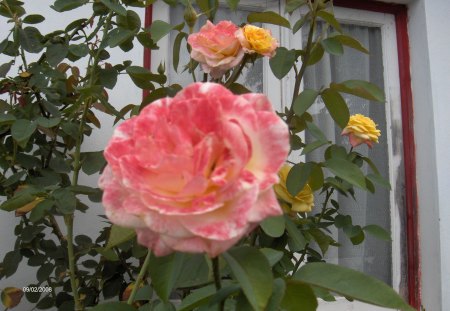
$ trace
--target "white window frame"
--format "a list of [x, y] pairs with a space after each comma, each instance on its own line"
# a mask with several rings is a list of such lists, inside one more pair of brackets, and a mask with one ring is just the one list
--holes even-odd
[[[401, 103], [397, 44], [395, 19], [393, 15], [345, 8], [335, 7], [334, 12], [336, 17], [341, 23], [377, 27], [381, 28], [384, 75], [384, 87], [386, 98], [386, 129], [392, 129], [392, 124], [401, 125]], [[391, 213], [392, 259], [392, 286], [397, 291], [401, 290], [402, 259], [406, 255], [401, 253], [402, 246], [401, 235], [401, 216], [403, 207], [398, 205], [396, 197], [404, 192], [403, 182], [397, 182], [402, 176], [402, 158], [403, 146], [401, 137], [395, 138], [396, 150], [394, 154], [393, 145], [394, 141], [392, 135], [386, 135], [388, 142], [389, 178], [392, 188], [390, 193]], [[263, 58], [264, 70], [263, 84], [264, 92], [269, 98], [278, 112], [291, 105], [294, 81], [294, 72], [289, 73], [281, 82], [271, 72], [267, 58]], [[343, 298], [338, 297], [336, 302], [330, 302], [319, 301], [319, 311], [348, 311], [352, 310], [365, 311], [377, 311], [386, 309], [357, 302], [350, 302]], [[275, 37], [279, 38], [280, 45], [290, 49], [302, 49], [302, 36], [300, 31], [293, 35], [291, 30], [273, 25], [264, 25], [264, 27], [270, 29]], [[151, 70], [156, 71], [160, 63], [165, 63], [171, 67], [170, 47], [169, 36], [165, 36], [158, 42], [159, 50], [151, 50]], [[153, 20], [161, 20], [170, 21], [170, 7], [162, 1], [157, 1], [153, 6]], [[284, 0], [279, 4], [274, 4], [266, 9], [284, 13]], [[283, 14], [293, 25], [302, 13], [298, 12], [291, 15]], [[252, 7], [252, 0], [248, 0], [246, 7]]]

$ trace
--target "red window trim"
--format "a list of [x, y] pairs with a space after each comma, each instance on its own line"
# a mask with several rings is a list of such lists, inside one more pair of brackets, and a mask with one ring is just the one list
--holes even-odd
[[[370, 11], [391, 14], [395, 16], [397, 41], [401, 98], [404, 147], [405, 181], [406, 219], [407, 243], [407, 257], [408, 302], [417, 309], [421, 306], [419, 241], [418, 228], [418, 208], [416, 178], [416, 164], [413, 113], [413, 106], [411, 85], [410, 62], [407, 11], [406, 5], [384, 3], [384, 2], [365, 0], [358, 1], [352, 0], [333, 0], [336, 6]], [[151, 65], [151, 51], [147, 47], [144, 51], [144, 67], [150, 69]], [[152, 6], [149, 6], [146, 11], [145, 18], [145, 26], [148, 27], [152, 22]], [[144, 90], [143, 96], [148, 96], [148, 90]]]

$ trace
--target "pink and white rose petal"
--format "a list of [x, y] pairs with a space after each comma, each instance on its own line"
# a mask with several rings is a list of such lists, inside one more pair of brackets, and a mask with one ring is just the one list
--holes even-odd
[[144, 108], [139, 115], [125, 121], [117, 127], [104, 153], [108, 164], [99, 181], [100, 187], [104, 190], [103, 203], [108, 217], [113, 223], [137, 229], [138, 242], [153, 250], [156, 256], [167, 255], [174, 251], [193, 252], [205, 252], [212, 258], [225, 251], [256, 227], [264, 218], [283, 214], [271, 186], [278, 182], [278, 172], [289, 152], [289, 136], [287, 126], [275, 113], [266, 97], [260, 94], [235, 95], [221, 85], [212, 83], [196, 83], [187, 87], [174, 97], [159, 100]]

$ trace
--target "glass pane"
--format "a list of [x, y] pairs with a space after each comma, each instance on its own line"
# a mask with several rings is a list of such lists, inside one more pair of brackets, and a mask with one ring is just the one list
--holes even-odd
[[[344, 56], [331, 56], [326, 54], [321, 62], [309, 68], [306, 73], [304, 83], [306, 88], [319, 89], [332, 81], [339, 82], [351, 79], [358, 79], [370, 81], [380, 87], [384, 87], [381, 32], [380, 28], [354, 25], [343, 25], [343, 31], [361, 42], [370, 52], [370, 56], [349, 48], [345, 49]], [[366, 235], [366, 239], [362, 245], [354, 246], [341, 230], [333, 232], [337, 240], [342, 246], [338, 248], [331, 248], [327, 256], [329, 261], [362, 271], [378, 278], [389, 284], [392, 284], [392, 259], [391, 244]], [[340, 213], [351, 216], [355, 225], [364, 226], [370, 224], [377, 224], [390, 231], [390, 192], [384, 188], [376, 186], [376, 193], [372, 194], [355, 188], [356, 201], [337, 194], [334, 199], [340, 203]], [[371, 150], [365, 144], [357, 147], [358, 152], [367, 155], [373, 160], [383, 176], [389, 177], [389, 167], [387, 135], [391, 135], [386, 128], [386, 112], [384, 104], [372, 102], [350, 95], [342, 94], [349, 106], [351, 114], [359, 113], [370, 117], [377, 123], [382, 135], [379, 140], [379, 144], [375, 144]], [[341, 131], [333, 122], [322, 100], [318, 99], [309, 111], [319, 126], [328, 138], [338, 142], [349, 148], [348, 137], [341, 137]], [[311, 153], [306, 157], [308, 161], [323, 161], [323, 148]], [[307, 143], [316, 140], [306, 132], [305, 138]], [[316, 206], [320, 206], [323, 201], [323, 197], [317, 196]], [[307, 41], [307, 29], [303, 33], [303, 42]]]
[[[247, 16], [249, 13], [266, 9], [271, 1], [250, 1], [241, 1], [241, 4], [236, 11], [232, 11], [225, 5], [221, 5], [216, 14], [215, 21], [230, 20], [238, 26], [246, 22]], [[243, 75], [239, 78], [238, 82], [241, 83], [254, 92], [263, 92], [263, 62], [261, 57], [254, 64], [243, 71]], [[169, 79], [171, 83], [178, 83], [184, 86], [193, 82], [192, 76], [186, 71], [183, 72], [185, 65], [189, 63], [189, 55], [185, 46], [186, 41], [183, 42], [180, 53], [180, 58], [179, 62], [178, 73], [174, 71], [173, 66], [169, 66], [168, 73]], [[172, 9], [170, 13], [171, 24], [176, 25], [183, 22], [184, 6], [179, 5]], [[194, 32], [197, 32], [206, 22], [206, 18], [202, 15], [197, 22]], [[173, 50], [173, 45], [177, 32], [174, 31], [170, 33], [171, 51]], [[202, 72], [198, 68], [196, 74], [197, 80], [201, 80], [202, 76]], [[187, 28], [185, 28], [184, 32], [188, 32]], [[167, 60], [171, 62], [172, 64], [172, 60]]]

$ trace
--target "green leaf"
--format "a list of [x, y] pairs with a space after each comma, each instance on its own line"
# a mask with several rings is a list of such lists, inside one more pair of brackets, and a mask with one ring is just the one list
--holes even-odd
[[54, 10], [58, 12], [62, 12], [72, 10], [81, 6], [87, 3], [89, 1], [87, 0], [56, 0], [54, 4], [50, 7], [54, 9]]
[[323, 173], [322, 168], [319, 164], [314, 163], [312, 166], [312, 169], [308, 183], [312, 190], [315, 191], [321, 189], [324, 183], [324, 177]]
[[337, 158], [330, 158], [325, 162], [325, 166], [333, 173], [337, 176], [350, 183], [363, 189], [366, 189], [365, 182], [365, 178], [359, 167], [345, 159], [336, 157]]
[[272, 267], [277, 263], [283, 258], [284, 254], [282, 251], [280, 251], [270, 248], [263, 248], [259, 250], [264, 254], [264, 255], [267, 259], [271, 267]]
[[182, 300], [180, 305], [178, 311], [188, 311], [193, 310], [198, 307], [207, 303], [207, 302], [216, 292], [215, 286], [214, 285], [210, 285], [199, 289], [192, 292]]
[[280, 306], [287, 310], [315, 311], [318, 307], [318, 303], [315, 295], [311, 287], [303, 283], [293, 280], [288, 280], [286, 283], [286, 290]]
[[45, 263], [38, 269], [37, 274], [37, 279], [39, 282], [43, 282], [47, 280], [54, 269], [54, 265], [51, 263]]
[[308, 57], [308, 63], [307, 61], [308, 66], [314, 65], [315, 64], [321, 60], [324, 54], [324, 49], [321, 44], [315, 44], [312, 49], [310, 55], [309, 59]]
[[339, 83], [331, 83], [330, 88], [340, 92], [351, 94], [356, 96], [370, 100], [377, 101], [383, 103], [385, 102], [384, 92], [376, 85], [366, 81], [358, 80], [349, 80]]
[[320, 11], [317, 13], [317, 17], [318, 16], [324, 20], [335, 29], [340, 32], [342, 33], [342, 29], [339, 23], [336, 19], [334, 15], [332, 13], [325, 11]]
[[55, 203], [57, 207], [58, 211], [66, 215], [73, 213], [75, 211], [77, 203], [77, 200], [75, 196], [69, 189], [65, 188], [59, 188], [59, 189], [54, 190], [52, 195], [55, 200]]
[[181, 44], [183, 39], [187, 38], [187, 34], [182, 32], [180, 32], [176, 37], [174, 41], [173, 52], [173, 65], [175, 72], [177, 72], [179, 61], [179, 57]]
[[16, 117], [14, 115], [10, 114], [0, 114], [0, 126], [13, 124], [16, 120]]
[[15, 141], [24, 149], [29, 139], [33, 134], [37, 127], [37, 123], [29, 120], [23, 119], [19, 119], [14, 122], [11, 128], [11, 134]]
[[286, 187], [289, 193], [290, 194], [295, 197], [305, 186], [310, 176], [312, 168], [312, 164], [310, 162], [306, 163], [300, 163], [293, 166], [290, 170], [287, 177], [286, 182]]
[[260, 251], [254, 248], [246, 246], [242, 246], [240, 247], [234, 248], [223, 254], [223, 256], [231, 270], [234, 278], [238, 281], [242, 288], [244, 293], [252, 307], [256, 310], [264, 310], [268, 302], [273, 290], [272, 286], [273, 281], [271, 268], [267, 259]]
[[333, 37], [336, 39], [342, 44], [344, 45], [360, 51], [364, 53], [369, 54], [369, 51], [357, 40], [349, 36], [340, 34]]
[[46, 55], [48, 63], [52, 66], [56, 67], [67, 55], [69, 50], [67, 45], [65, 44], [52, 44], [47, 47], [46, 51]]
[[11, 251], [5, 254], [5, 256], [2, 263], [2, 274], [8, 277], [12, 275], [16, 272], [19, 265], [22, 260], [22, 256], [19, 249], [16, 250], [12, 251]]
[[6, 63], [5, 63], [1, 65], [0, 66], [0, 77], [5, 77], [6, 75], [9, 71], [10, 70], [13, 63], [13, 61], [11, 61]]
[[192, 287], [207, 283], [209, 279], [209, 275], [210, 271], [207, 258], [202, 254], [196, 254], [194, 255], [186, 255], [183, 264], [182, 270], [175, 286], [177, 287]]
[[318, 91], [311, 89], [304, 89], [295, 100], [293, 106], [294, 113], [298, 116], [300, 116], [304, 114], [307, 110], [315, 101], [319, 93]]
[[321, 43], [326, 52], [333, 55], [341, 55], [344, 53], [344, 49], [342, 45], [338, 40], [333, 37], [331, 37], [321, 41]]
[[35, 200], [36, 197], [39, 192], [39, 191], [32, 187], [28, 187], [23, 190], [15, 193], [15, 195], [11, 198], [7, 200], [0, 205], [0, 209], [8, 212], [13, 211]]
[[111, 30], [108, 35], [109, 37], [108, 41], [108, 45], [112, 48], [118, 46], [128, 40], [134, 37], [134, 32], [130, 30], [122, 28], [116, 28], [112, 30]]
[[309, 263], [300, 268], [298, 272], [293, 277], [294, 279], [310, 285], [316, 286], [356, 300], [386, 308], [399, 309], [406, 311], [413, 311], [414, 309], [407, 304], [394, 290], [383, 282], [365, 274], [341, 266], [325, 263]]
[[368, 174], [366, 177], [371, 181], [376, 183], [390, 190], [391, 190], [391, 186], [388, 180], [387, 180], [380, 175], [378, 174]]
[[184, 259], [184, 254], [180, 253], [175, 253], [164, 257], [157, 257], [152, 255], [150, 259], [149, 272], [152, 282], [153, 287], [158, 295], [163, 301], [167, 302], [174, 287], [179, 277], [182, 270], [182, 263]]
[[134, 229], [121, 227], [117, 225], [112, 225], [111, 228], [108, 241], [106, 247], [106, 249], [110, 249], [116, 246], [128, 241], [132, 239], [136, 236], [136, 233]]
[[321, 96], [330, 114], [333, 119], [341, 128], [345, 128], [347, 125], [350, 117], [350, 113], [347, 105], [344, 99], [339, 93], [332, 89], [327, 89], [322, 92]]
[[320, 141], [324, 142], [328, 142], [328, 141], [325, 135], [319, 127], [312, 122], [306, 122], [307, 128], [308, 129], [310, 134]]
[[230, 91], [231, 91], [235, 94], [239, 95], [244, 94], [251, 93], [251, 91], [247, 88], [241, 84], [234, 82], [228, 87]]
[[268, 11], [264, 12], [258, 12], [250, 13], [247, 17], [248, 24], [249, 23], [263, 23], [272, 24], [288, 28], [290, 29], [291, 27], [289, 21], [275, 12], [271, 11]]
[[113, 1], [109, 0], [100, 0], [101, 4], [102, 3], [111, 10], [118, 14], [122, 16], [126, 16], [127, 15], [127, 11], [126, 10], [123, 6]]
[[280, 278], [276, 278], [278, 279], [274, 279], [273, 286], [273, 292], [271, 297], [268, 303], [266, 310], [270, 311], [273, 310], [279, 310], [279, 307], [282, 300], [284, 296], [286, 288], [286, 285], [284, 280]]
[[157, 21], [153, 21], [150, 27], [150, 31], [152, 40], [155, 42], [159, 41], [159, 40], [165, 36], [173, 29], [173, 25], [170, 24], [166, 22], [159, 20], [155, 20]]
[[134, 32], [135, 33], [137, 33], [141, 27], [141, 20], [139, 16], [136, 12], [129, 10], [128, 9], [126, 16], [117, 16], [116, 18], [118, 26], [122, 28], [125, 28]]
[[46, 213], [50, 211], [54, 204], [54, 200], [44, 200], [37, 204], [32, 210], [30, 214], [29, 219], [31, 222], [35, 223], [41, 220], [46, 214]]
[[141, 84], [146, 82], [151, 84], [150, 81], [152, 81], [156, 82], [160, 84], [164, 84], [166, 82], [167, 78], [163, 75], [155, 74], [149, 71], [149, 70], [139, 66], [129, 66], [126, 70], [130, 77], [137, 86], [140, 86]]
[[287, 13], [291, 13], [298, 8], [307, 3], [307, 0], [286, 0], [285, 12]]
[[311, 14], [309, 11], [308, 13], [302, 16], [294, 25], [292, 30], [294, 34], [303, 27], [303, 26], [309, 18]]
[[301, 154], [304, 155], [305, 155], [319, 148], [324, 145], [328, 144], [328, 142], [320, 141], [314, 141], [314, 142], [307, 144], [303, 149]]
[[241, 0], [226, 0], [227, 4], [231, 10], [235, 11], [237, 8], [240, 1]]
[[41, 42], [42, 38], [42, 36], [37, 28], [31, 27], [27, 27], [23, 29], [19, 29], [19, 35], [20, 43], [24, 50], [31, 53], [39, 53], [43, 48], [43, 46]]
[[118, 74], [117, 70], [113, 68], [108, 68], [104, 69], [100, 69], [99, 72], [99, 79], [101, 84], [105, 87], [109, 89], [113, 89], [117, 82]]
[[289, 237], [288, 244], [291, 251], [298, 252], [302, 250], [306, 247], [307, 242], [303, 234], [297, 227], [293, 221], [287, 216], [285, 214], [286, 227]]
[[23, 23], [30, 24], [37, 24], [43, 22], [45, 19], [45, 17], [41, 15], [37, 14], [33, 14], [26, 16], [22, 21]]
[[103, 151], [98, 151], [96, 152], [85, 152], [81, 153], [82, 169], [82, 170], [85, 174], [90, 175], [94, 174], [98, 172], [106, 165], [106, 161], [103, 155]]
[[285, 228], [285, 224], [284, 217], [282, 216], [274, 216], [276, 217], [271, 217], [267, 218], [262, 222], [260, 224], [261, 227], [266, 234], [272, 237], [276, 238], [282, 236], [284, 233]]
[[89, 49], [87, 45], [85, 44], [71, 44], [69, 47], [69, 52], [78, 57], [84, 57], [89, 53]]
[[282, 47], [277, 48], [275, 56], [270, 59], [269, 63], [272, 71], [276, 78], [280, 79], [287, 75], [293, 66], [296, 60], [296, 55], [295, 50], [288, 50]]
[[92, 311], [113, 311], [111, 310], [118, 311], [136, 311], [136, 309], [130, 305], [126, 304], [126, 302], [110, 302], [106, 303], [103, 303], [96, 306], [89, 310]]
[[391, 236], [391, 234], [383, 228], [377, 225], [373, 225], [375, 224], [371, 225], [368, 225], [362, 228], [364, 231], [377, 238], [381, 240], [388, 241], [392, 241]]
[[51, 128], [57, 125], [61, 122], [61, 118], [46, 118], [41, 116], [36, 119], [38, 125], [47, 128]]

